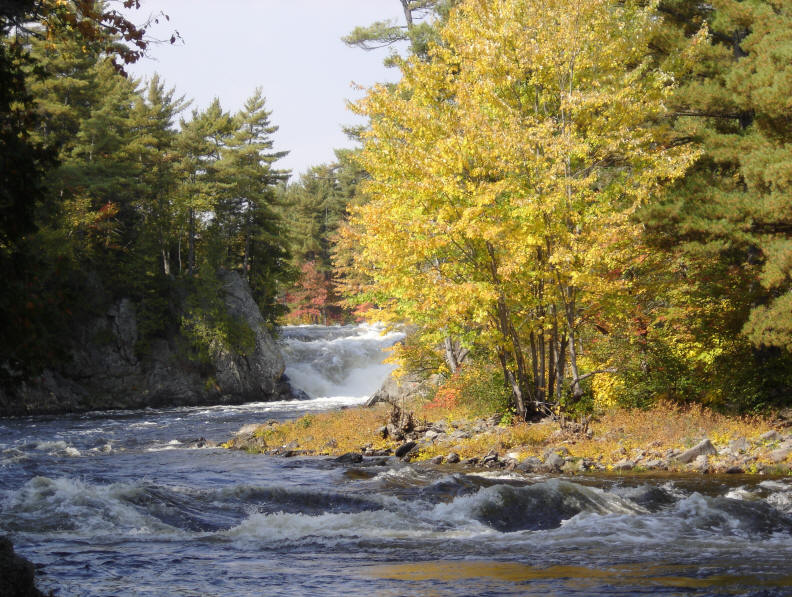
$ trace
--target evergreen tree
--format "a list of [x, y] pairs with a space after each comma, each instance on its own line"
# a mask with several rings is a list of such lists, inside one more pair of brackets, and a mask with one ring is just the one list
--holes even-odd
[[[180, 274], [184, 268], [191, 277], [194, 273], [196, 268], [196, 245], [200, 229], [212, 211], [213, 199], [213, 189], [206, 163], [209, 159], [212, 149], [208, 135], [208, 121], [204, 114], [194, 110], [189, 121], [182, 119], [180, 123], [180, 132], [176, 140], [176, 147], [178, 159], [177, 169], [179, 184], [175, 197], [180, 236], [178, 251]], [[186, 235], [186, 266], [182, 263], [181, 250], [182, 244], [180, 239]]]
[[171, 262], [178, 245], [177, 209], [174, 197], [178, 178], [176, 166], [177, 159], [175, 146], [177, 133], [174, 127], [176, 117], [187, 107], [183, 97], [176, 97], [174, 89], [167, 90], [156, 74], [146, 86], [145, 94], [137, 97], [129, 119], [130, 129], [133, 139], [128, 150], [137, 174], [136, 196], [135, 207], [141, 218], [142, 244], [150, 237], [156, 247], [151, 253], [159, 255], [162, 275], [169, 276], [173, 274]]
[[230, 136], [222, 153], [221, 168], [223, 178], [228, 184], [217, 207], [216, 224], [223, 232], [227, 249], [227, 267], [239, 268], [247, 279], [263, 312], [274, 317], [280, 283], [288, 277], [288, 250], [284, 224], [274, 206], [276, 185], [287, 178], [288, 172], [275, 169], [273, 164], [287, 153], [273, 151], [272, 135], [279, 129], [270, 123], [271, 112], [266, 109], [261, 89], [257, 89], [233, 120], [235, 130]]
[[656, 310], [659, 320], [649, 333], [666, 337], [664, 350], [678, 365], [669, 367], [668, 359], [657, 367], [684, 371], [697, 381], [698, 391], [722, 402], [744, 405], [782, 397], [792, 381], [788, 373], [792, 346], [792, 202], [790, 143], [792, 139], [792, 87], [788, 55], [792, 50], [792, 13], [788, 3], [764, 0], [749, 2], [720, 0], [709, 5], [679, 1], [662, 3], [660, 9], [668, 24], [666, 37], [656, 46], [673, 58], [675, 45], [699, 23], [707, 24], [710, 42], [698, 48], [697, 68], [673, 99], [677, 130], [702, 148], [703, 154], [690, 174], [667, 191], [666, 200], [643, 213], [653, 245], [666, 251], [666, 263], [673, 266]]

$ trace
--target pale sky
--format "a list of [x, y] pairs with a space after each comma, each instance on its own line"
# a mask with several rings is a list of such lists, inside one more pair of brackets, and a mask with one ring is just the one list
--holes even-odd
[[398, 71], [382, 66], [388, 50], [365, 51], [347, 47], [340, 39], [356, 26], [390, 18], [404, 21], [399, 0], [143, 0], [132, 20], [137, 23], [162, 10], [171, 20], [151, 27], [150, 32], [154, 37], [167, 38], [174, 29], [181, 34], [184, 43], [152, 45], [148, 57], [127, 69], [134, 77], [149, 77], [155, 72], [180, 94], [194, 100], [191, 108], [204, 109], [214, 97], [219, 97], [224, 110], [236, 112], [258, 86], [262, 87], [273, 124], [281, 127], [274, 137], [276, 151], [289, 150], [290, 154], [276, 163], [277, 167], [291, 169], [295, 177], [311, 166], [334, 161], [333, 149], [353, 146], [341, 130], [342, 125], [359, 124], [360, 120], [346, 109], [346, 101], [362, 97], [363, 92], [352, 88], [353, 83], [366, 87], [378, 82], [398, 78]]

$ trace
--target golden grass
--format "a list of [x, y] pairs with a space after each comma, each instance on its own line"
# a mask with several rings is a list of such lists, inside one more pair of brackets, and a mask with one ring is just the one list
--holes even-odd
[[293, 449], [303, 450], [317, 454], [340, 454], [360, 450], [367, 446], [377, 448], [391, 446], [376, 434], [377, 429], [383, 425], [388, 412], [383, 408], [368, 409], [362, 408], [351, 408], [338, 411], [306, 415], [294, 420], [271, 426], [261, 426], [254, 432], [255, 436], [264, 440], [267, 449], [275, 449], [291, 445]]
[[740, 437], [754, 438], [772, 428], [772, 421], [764, 417], [736, 417], [723, 415], [697, 404], [683, 406], [662, 400], [649, 409], [614, 409], [604, 414], [592, 423], [593, 439], [579, 442], [575, 450], [604, 456], [616, 452], [623, 455], [637, 449], [653, 448], [658, 454], [669, 449], [686, 449], [708, 437], [716, 447], [725, 447], [730, 441]]

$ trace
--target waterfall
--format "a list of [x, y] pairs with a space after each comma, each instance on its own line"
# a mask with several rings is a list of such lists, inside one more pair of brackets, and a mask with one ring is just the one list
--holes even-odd
[[312, 397], [344, 397], [365, 399], [377, 390], [394, 367], [382, 362], [388, 355], [388, 349], [405, 336], [400, 332], [384, 333], [384, 326], [362, 324], [342, 326], [323, 326], [313, 325], [284, 327], [281, 331], [280, 345], [286, 364], [286, 374], [294, 385]]

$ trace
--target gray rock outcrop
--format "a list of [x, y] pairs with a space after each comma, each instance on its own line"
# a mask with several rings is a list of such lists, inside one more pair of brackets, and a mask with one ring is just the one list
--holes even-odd
[[104, 315], [76, 328], [71, 340], [70, 361], [62, 365], [44, 370], [37, 378], [21, 381], [5, 391], [0, 388], [0, 416], [56, 413], [111, 409], [133, 409], [151, 407], [235, 403], [297, 397], [283, 375], [285, 365], [277, 346], [267, 330], [264, 320], [245, 280], [235, 272], [222, 271], [217, 275], [222, 284], [227, 313], [250, 328], [254, 338], [253, 350], [245, 354], [237, 354], [223, 348], [211, 351], [208, 363], [197, 363], [185, 353], [186, 340], [178, 333], [150, 340], [144, 352], [139, 349], [139, 321], [135, 303], [125, 298], [112, 305]]
[[230, 315], [246, 323], [254, 333], [255, 345], [253, 353], [249, 355], [235, 355], [223, 350], [211, 357], [216, 371], [215, 379], [222, 393], [236, 395], [252, 399], [273, 394], [285, 368], [284, 360], [274, 341], [267, 331], [265, 322], [246, 282], [235, 272], [222, 272], [219, 277], [223, 283], [226, 306]]

